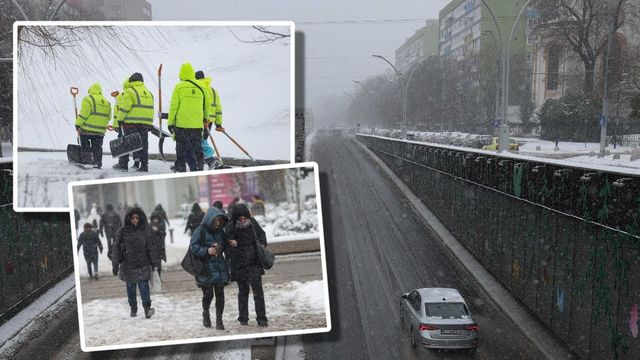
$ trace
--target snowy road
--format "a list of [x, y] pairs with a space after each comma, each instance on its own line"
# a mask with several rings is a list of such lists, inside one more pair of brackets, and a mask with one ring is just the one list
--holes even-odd
[[542, 357], [524, 335], [463, 270], [457, 267], [441, 247], [440, 242], [427, 230], [401, 193], [354, 141], [347, 137], [324, 136], [316, 139], [312, 148], [313, 160], [318, 162], [321, 173], [321, 179], [328, 275], [333, 317], [332, 333], [304, 336], [303, 341], [309, 359], [406, 359], [429, 358], [469, 358], [467, 353], [416, 351], [410, 350], [408, 334], [400, 329], [398, 303], [402, 293], [418, 287], [457, 287], [466, 298], [479, 324], [482, 340], [475, 359], [537, 359]]

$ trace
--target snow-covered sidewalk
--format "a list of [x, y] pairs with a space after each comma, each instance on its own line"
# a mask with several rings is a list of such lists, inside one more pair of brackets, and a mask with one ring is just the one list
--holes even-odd
[[[250, 322], [248, 326], [241, 326], [237, 320], [237, 288], [234, 284], [225, 288], [225, 297], [226, 301], [224, 315], [225, 330], [206, 329], [202, 324], [202, 315], [201, 292], [197, 290], [185, 293], [152, 295], [152, 304], [157, 313], [150, 319], [145, 319], [140, 305], [138, 317], [129, 318], [129, 306], [125, 297], [91, 301], [83, 305], [85, 343], [86, 347], [97, 347], [111, 345], [140, 344], [144, 342], [215, 338], [207, 340], [224, 340], [231, 336], [293, 330], [321, 329], [327, 326], [323, 281], [298, 282], [293, 281], [279, 284], [265, 284], [264, 289], [269, 327], [261, 328], [256, 325], [253, 298], [249, 297]], [[212, 318], [215, 312], [212, 305]]]

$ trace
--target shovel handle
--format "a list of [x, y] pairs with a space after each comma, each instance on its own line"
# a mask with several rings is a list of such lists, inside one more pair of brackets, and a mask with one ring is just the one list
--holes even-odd
[[71, 87], [70, 90], [71, 95], [75, 97], [78, 93], [79, 91], [77, 87]]

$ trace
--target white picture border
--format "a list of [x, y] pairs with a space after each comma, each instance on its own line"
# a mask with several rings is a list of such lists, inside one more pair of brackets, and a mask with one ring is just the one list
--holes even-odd
[[289, 138], [290, 146], [289, 163], [295, 163], [295, 25], [293, 21], [18, 21], [13, 24], [13, 138], [13, 208], [14, 212], [68, 212], [71, 207], [25, 207], [19, 206], [18, 195], [18, 164], [19, 160], [18, 145], [18, 102], [17, 98], [18, 84], [19, 60], [17, 54], [17, 35], [19, 26], [148, 26], [199, 26], [203, 27], [246, 26], [282, 26], [290, 28], [290, 130]]
[[139, 176], [130, 178], [118, 178], [69, 182], [68, 186], [69, 202], [70, 206], [69, 211], [71, 224], [75, 224], [73, 187], [88, 185], [130, 182], [166, 179], [241, 173], [266, 171], [284, 169], [293, 169], [313, 167], [315, 186], [321, 259], [325, 305], [326, 326], [320, 328], [266, 332], [260, 332], [253, 334], [230, 335], [198, 338], [174, 340], [156, 341], [137, 343], [88, 347], [85, 343], [84, 320], [82, 308], [82, 296], [80, 286], [79, 255], [76, 250], [78, 233], [75, 226], [71, 226], [72, 234], [74, 270], [81, 350], [87, 352], [161, 346], [244, 339], [297, 335], [330, 332], [332, 327], [326, 263], [326, 258], [319, 177], [318, 166], [314, 161], [302, 163], [273, 165], [249, 168], [231, 169], [186, 173]]

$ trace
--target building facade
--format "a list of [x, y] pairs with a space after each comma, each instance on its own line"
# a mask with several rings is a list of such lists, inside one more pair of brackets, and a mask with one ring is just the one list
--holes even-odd
[[[152, 20], [152, 8], [150, 3], [145, 0], [67, 0], [57, 13], [56, 19], [67, 20], [94, 20], [117, 21], [148, 21]], [[34, 18], [29, 20], [46, 20], [49, 12], [59, 2], [50, 0], [29, 0], [26, 2], [27, 8]]]
[[439, 54], [439, 21], [431, 20], [426, 22], [425, 26], [418, 30], [395, 51], [396, 67], [402, 73], [408, 72], [413, 64], [417, 63], [422, 58], [426, 58], [430, 56], [435, 56]]

